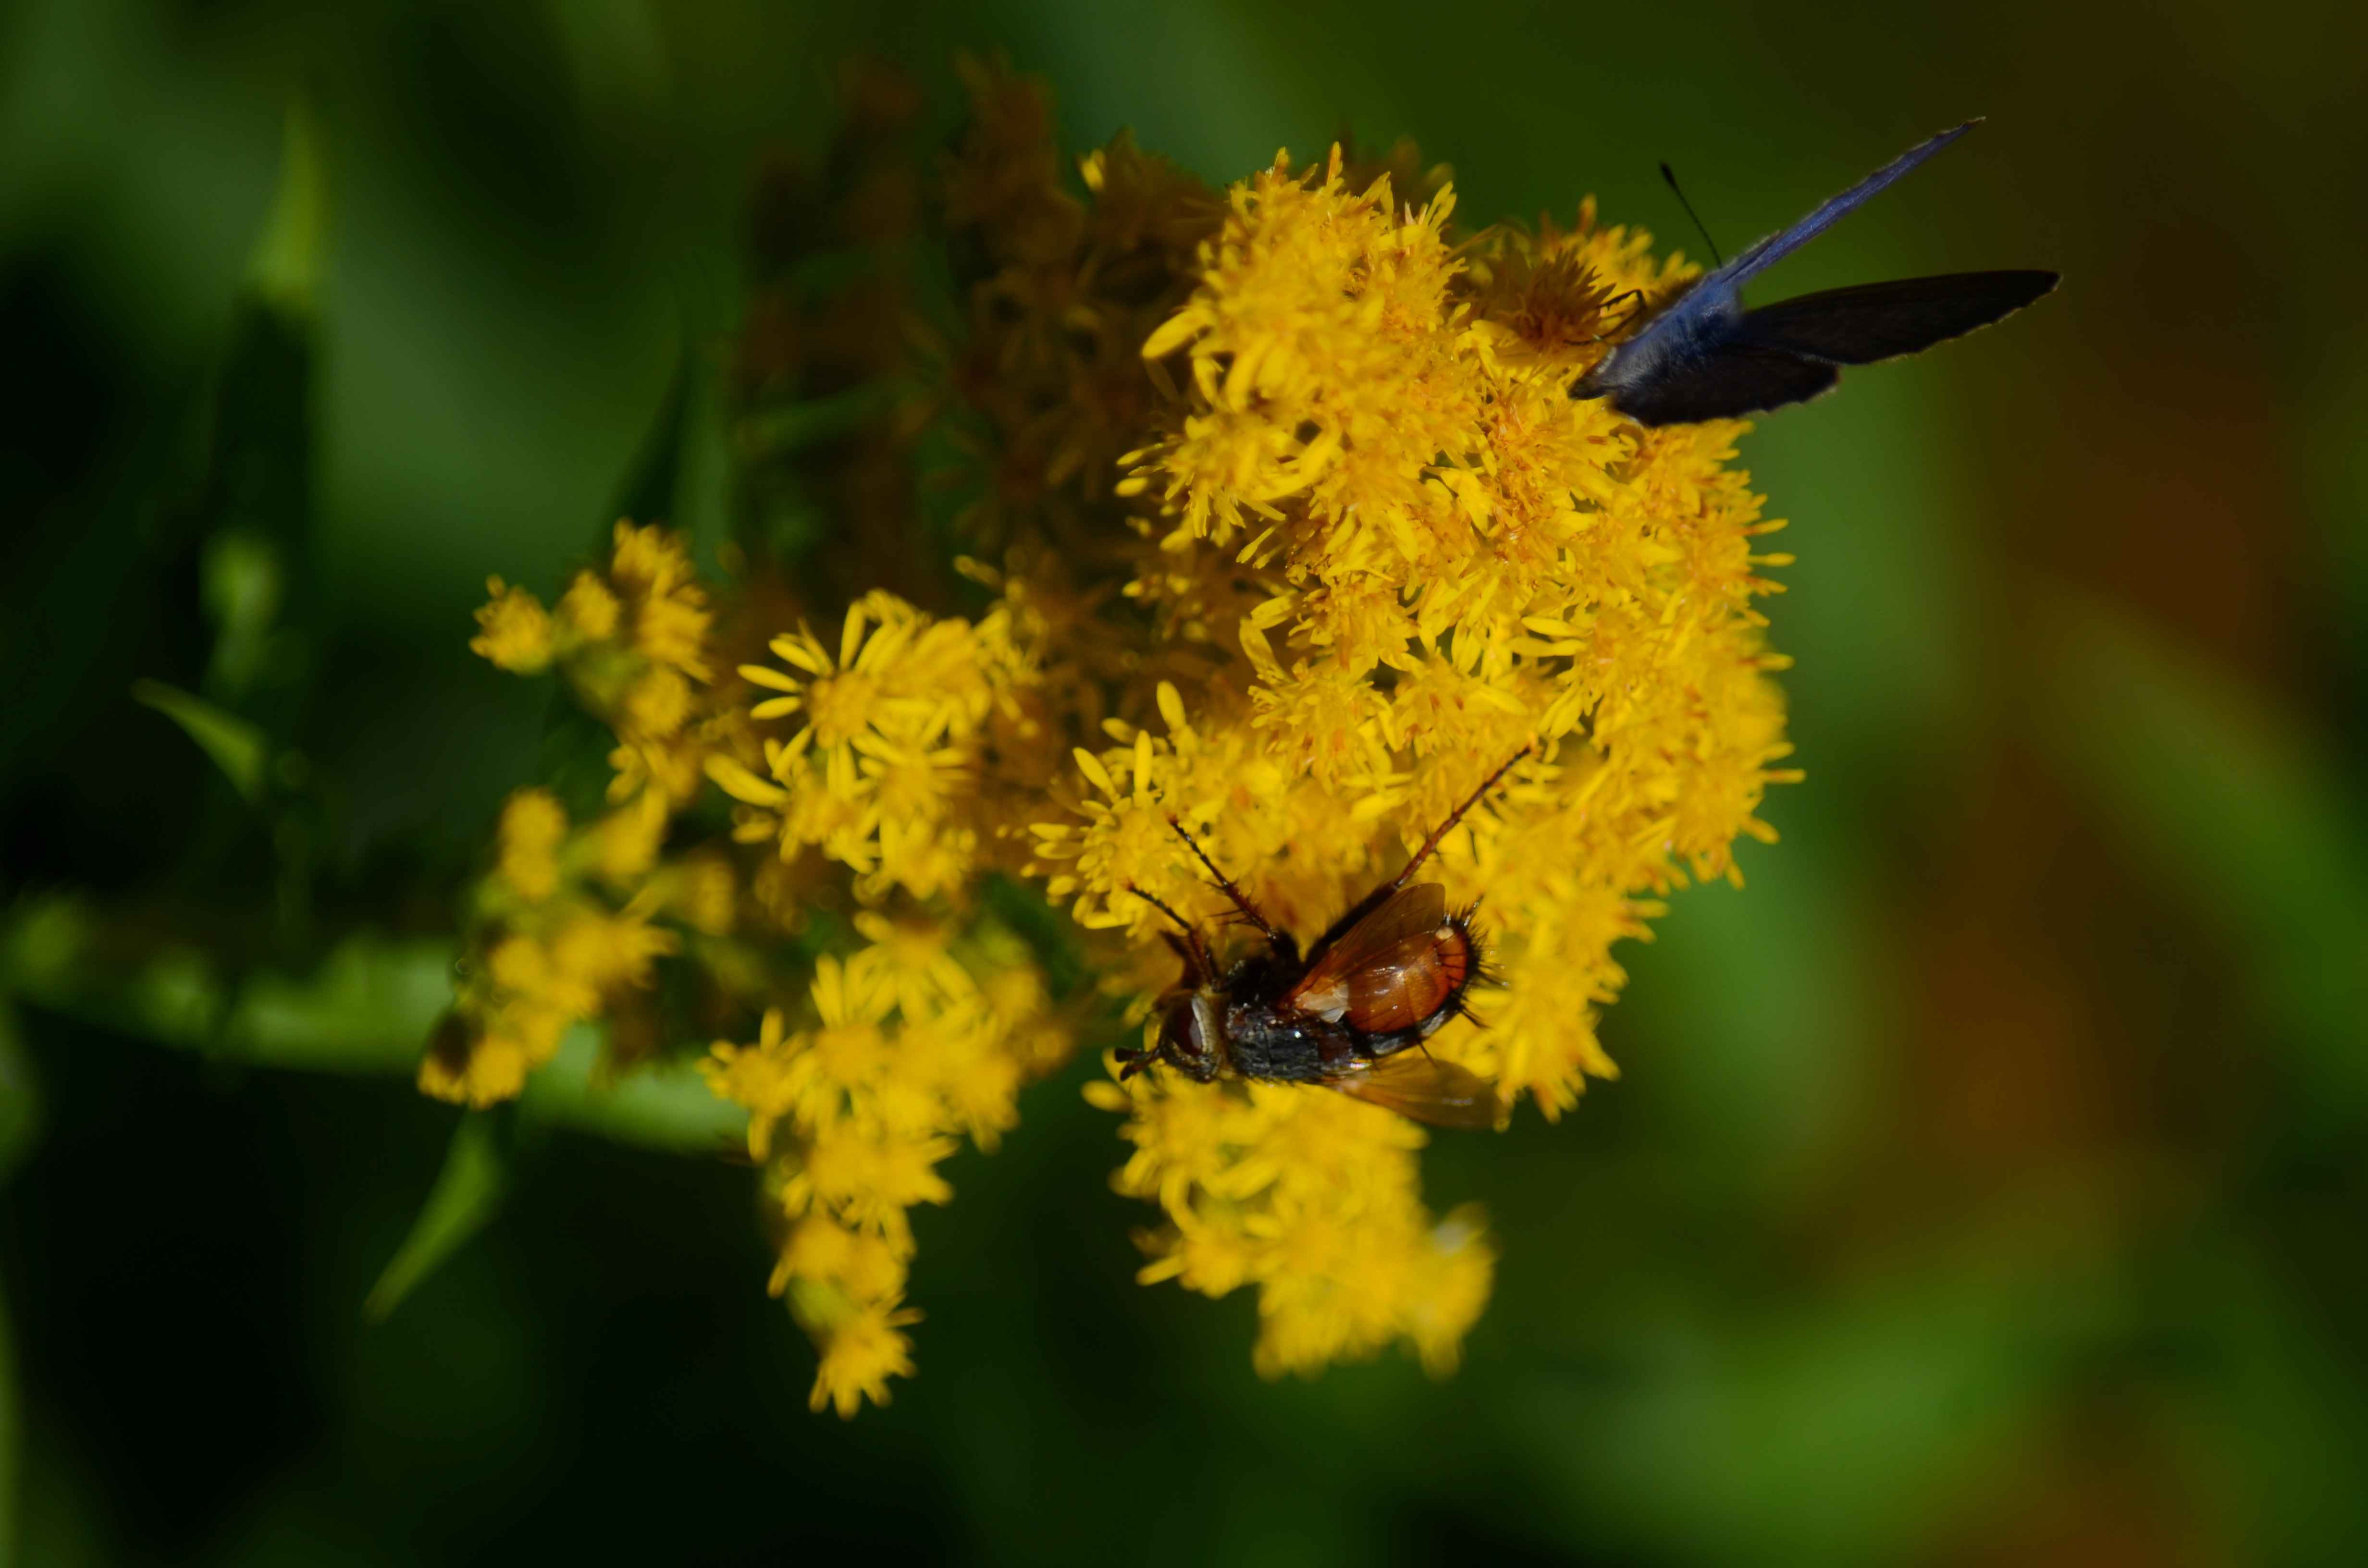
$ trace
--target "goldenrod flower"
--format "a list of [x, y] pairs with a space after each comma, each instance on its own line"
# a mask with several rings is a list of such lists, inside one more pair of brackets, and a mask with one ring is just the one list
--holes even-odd
[[769, 648], [787, 668], [746, 665], [738, 672], [749, 684], [782, 694], [756, 702], [749, 714], [757, 722], [797, 721], [787, 739], [763, 739], [768, 780], [728, 756], [712, 757], [708, 767], [716, 783], [743, 804], [743, 835], [777, 837], [785, 857], [810, 846], [859, 872], [858, 894], [872, 901], [894, 887], [922, 899], [964, 886], [981, 858], [982, 824], [973, 818], [981, 754], [997, 718], [1021, 724], [1019, 696], [1034, 674], [1004, 609], [992, 610], [977, 623], [930, 617], [890, 595], [874, 591], [848, 609], [835, 654], [809, 631], [776, 637]]
[[[984, 1144], [1015, 1122], [1018, 1090], [1047, 1062], [1046, 1039], [1059, 1035], [1035, 986], [983, 988], [943, 934], [897, 929], [876, 918], [866, 922], [877, 940], [843, 961], [828, 955], [818, 960], [808, 999], [813, 1026], [791, 1033], [780, 1008], [767, 1011], [754, 1044], [716, 1043], [706, 1067], [714, 1092], [749, 1108], [749, 1153], [770, 1167], [785, 1237], [770, 1288], [788, 1300], [824, 1353], [813, 1399], [849, 1414], [857, 1393], [882, 1399], [883, 1378], [911, 1372], [902, 1327], [915, 1316], [900, 1307], [912, 1245], [909, 1210], [953, 1197], [937, 1168], [965, 1135]], [[985, 949], [1008, 965], [1015, 955], [989, 941]]]
[[579, 572], [552, 614], [526, 590], [494, 582], [472, 648], [503, 667], [528, 674], [557, 665], [581, 699], [611, 727], [616, 738], [607, 813], [579, 827], [550, 790], [518, 790], [503, 810], [495, 872], [479, 889], [472, 949], [456, 1000], [456, 1023], [423, 1062], [418, 1081], [427, 1094], [480, 1107], [517, 1096], [528, 1074], [554, 1056], [568, 1028], [605, 1017], [617, 1000], [652, 986], [655, 961], [679, 949], [682, 936], [660, 922], [667, 916], [702, 934], [729, 929], [738, 893], [729, 865], [708, 857], [670, 866], [662, 852], [677, 810], [694, 795], [709, 753], [745, 744], [746, 726], [731, 694], [713, 693], [706, 645], [712, 617], [679, 539], [666, 530], [618, 523], [607, 573]]
[[[711, 1017], [743, 1020], [705, 1062], [714, 1093], [745, 1108], [779, 1243], [772, 1286], [819, 1347], [814, 1404], [848, 1414], [909, 1372], [911, 1210], [954, 1198], [940, 1167], [963, 1140], [986, 1147], [1017, 1123], [1019, 1090], [1071, 1051], [1036, 960], [978, 897], [990, 874], [1031, 878], [1073, 920], [1079, 949], [1137, 1024], [1178, 975], [1148, 893], [1222, 939], [1233, 910], [1174, 830], [1184, 825], [1276, 923], [1309, 938], [1383, 879], [1499, 764], [1520, 758], [1425, 868], [1459, 901], [1479, 899], [1502, 992], [1428, 1045], [1554, 1118], [1612, 1068], [1595, 1027], [1624, 980], [1611, 956], [1685, 881], [1726, 876], [1789, 748], [1757, 597], [1772, 591], [1760, 501], [1731, 462], [1737, 423], [1645, 430], [1566, 392], [1600, 353], [1615, 300], [1667, 294], [1692, 271], [1583, 207], [1574, 228], [1457, 230], [1454, 189], [1402, 146], [1385, 164], [1275, 162], [1221, 195], [1120, 139], [1064, 177], [1042, 92], [1001, 70], [965, 64], [973, 127], [942, 165], [941, 206], [957, 247], [962, 331], [911, 334], [931, 363], [932, 397], [896, 396], [843, 472], [850, 534], [909, 540], [910, 495], [884, 478], [931, 417], [971, 464], [973, 500], [953, 523], [972, 554], [834, 603], [827, 619], [762, 572], [711, 587], [671, 534], [620, 524], [605, 567], [579, 574], [552, 610], [497, 582], [474, 647], [507, 668], [556, 667], [616, 738], [607, 812], [572, 828], [553, 798], [523, 794], [504, 815], [497, 872], [484, 887], [484, 965], [461, 997], [474, 1047], [431, 1056], [422, 1084], [478, 1104], [511, 1092], [570, 1024], [603, 1016], [678, 950]], [[1191, 1082], [1156, 1073], [1087, 1087], [1133, 1148], [1117, 1185], [1159, 1210], [1142, 1276], [1212, 1295], [1258, 1291], [1259, 1370], [1304, 1373], [1398, 1344], [1443, 1375], [1487, 1301], [1497, 1252], [1476, 1209], [1433, 1214], [1421, 1195], [1422, 1127], [1315, 1085]], [[784, 385], [793, 360], [767, 296], [742, 356], [750, 384]], [[836, 346], [837, 371], [884, 378], [905, 363], [897, 343]], [[715, 627], [754, 621], [749, 647], [725, 652]]]
[[[1726, 464], [1736, 424], [1645, 432], [1566, 391], [1597, 353], [1604, 306], [1625, 290], [1664, 291], [1689, 274], [1653, 259], [1645, 236], [1600, 228], [1455, 235], [1452, 187], [1407, 206], [1386, 176], [1359, 181], [1338, 150], [1312, 172], [1283, 158], [1230, 191], [1221, 225], [1199, 243], [1174, 308], [1139, 340], [1147, 379], [1175, 394], [1154, 404], [1122, 463], [1107, 537], [1143, 542], [1109, 552], [1126, 600], [1148, 613], [1095, 657], [1101, 709], [1074, 714], [1114, 743], [1077, 750], [1075, 780], [1031, 825], [1034, 869], [1085, 928], [1124, 934], [1112, 958], [1138, 1008], [1175, 976], [1144, 890], [1212, 928], [1230, 912], [1167, 824], [1179, 820], [1275, 921], [1309, 937], [1396, 867], [1481, 777], [1528, 744], [1543, 748], [1441, 847], [1433, 869], [1456, 897], [1483, 896], [1507, 994], [1486, 1007], [1492, 1028], [1450, 1027], [1429, 1044], [1555, 1116], [1611, 1067], [1593, 1024], [1622, 982], [1609, 946], [1643, 931], [1656, 895], [1690, 876], [1732, 876], [1736, 835], [1773, 836], [1752, 814], [1787, 746], [1754, 595], [1767, 591], [1759, 499]], [[1146, 1272], [1214, 1295], [1254, 1284], [1261, 1296], [1260, 1369], [1302, 1371], [1400, 1339], [1441, 1369], [1486, 1299], [1493, 1253], [1473, 1211], [1435, 1221], [1418, 1200], [1417, 1127], [1311, 1087], [1197, 1085], [1156, 1074], [1092, 1090], [1137, 1149], [1120, 1183], [1166, 1213]], [[1094, 297], [1091, 241], [1076, 243], [1069, 316], [1127, 320]]]
[[481, 631], [470, 643], [471, 650], [507, 670], [523, 674], [538, 673], [548, 665], [553, 654], [553, 631], [550, 616], [530, 592], [507, 586], [499, 576], [488, 578], [489, 602], [475, 613]]
[[500, 854], [498, 873], [520, 900], [532, 904], [548, 900], [557, 889], [560, 873], [557, 851], [569, 828], [564, 808], [547, 790], [525, 790], [515, 792], [505, 807], [499, 827]]
[[882, 1404], [890, 1400], [885, 1380], [892, 1376], [911, 1376], [913, 1369], [908, 1338], [900, 1331], [921, 1316], [913, 1309], [889, 1309], [874, 1304], [855, 1304], [826, 1319], [813, 1313], [825, 1325], [816, 1331], [822, 1342], [821, 1360], [809, 1404], [817, 1412], [828, 1405], [843, 1418], [853, 1415], [865, 1399]]
[[621, 611], [620, 600], [597, 573], [579, 571], [557, 606], [557, 619], [573, 646], [602, 642], [614, 638]]
[[664, 792], [647, 790], [633, 796], [625, 804], [607, 813], [585, 837], [585, 854], [595, 875], [612, 887], [626, 891], [638, 886], [652, 874], [670, 820]]
[[609, 576], [620, 608], [609, 619], [628, 627], [632, 647], [654, 665], [669, 666], [694, 680], [709, 678], [703, 645], [712, 619], [705, 589], [700, 585], [678, 536], [659, 528], [639, 528], [621, 520], [614, 529], [614, 549]]

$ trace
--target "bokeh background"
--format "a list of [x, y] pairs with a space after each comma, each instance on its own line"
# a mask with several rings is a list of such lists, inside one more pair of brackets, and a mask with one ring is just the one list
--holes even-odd
[[[509, 1553], [779, 1562], [859, 1550], [878, 1560], [2214, 1564], [2354, 1561], [2368, 1528], [2368, 324], [2354, 279], [2368, 238], [2368, 14], [2352, 6], [2169, 0], [2139, 26], [2101, 0], [1914, 8], [1347, 5], [759, 6], [735, 0], [575, 0], [424, 6], [20, 0], [0, 11], [0, 1558], [23, 1562], [456, 1562]], [[1768, 802], [1784, 842], [1744, 855], [1751, 886], [1680, 894], [1603, 1032], [1626, 1072], [1560, 1124], [1437, 1142], [1425, 1169], [1434, 1202], [1485, 1201], [1506, 1246], [1497, 1298], [1449, 1382], [1397, 1358], [1274, 1385], [1249, 1371], [1252, 1303], [1136, 1287], [1112, 1121], [1077, 1098], [1089, 1060], [1028, 1093], [1018, 1135], [949, 1165], [958, 1202], [919, 1215], [920, 1376], [850, 1425], [805, 1410], [812, 1351], [763, 1286], [749, 1172], [542, 1118], [522, 1135], [496, 1212], [379, 1322], [362, 1309], [443, 1167], [457, 1116], [408, 1086], [455, 908], [503, 790], [532, 770], [543, 699], [464, 651], [487, 573], [550, 585], [656, 471], [675, 521], [703, 528], [730, 505], [733, 443], [712, 391], [739, 308], [749, 190], [765, 157], [818, 153], [840, 62], [868, 52], [904, 65], [950, 129], [961, 48], [1045, 75], [1076, 149], [1121, 129], [1218, 182], [1349, 131], [1453, 164], [1466, 218], [1569, 216], [1581, 194], [1700, 255], [1654, 166], [1668, 158], [1728, 249], [1779, 225], [1922, 136], [1975, 113], [1990, 125], [1785, 267], [1778, 293], [1921, 271], [2054, 266], [2066, 285], [2020, 319], [1770, 419], [1743, 452], [1801, 559], [1771, 608], [1807, 780]], [[133, 683], [203, 684], [268, 587], [208, 542], [234, 520], [290, 544], [274, 625], [307, 671], [302, 797], [336, 809], [264, 818]], [[55, 954], [81, 943], [133, 966], [98, 994], [61, 982]], [[343, 957], [257, 996], [230, 983], [289, 950]], [[644, 448], [674, 406], [687, 458], [654, 472]]]

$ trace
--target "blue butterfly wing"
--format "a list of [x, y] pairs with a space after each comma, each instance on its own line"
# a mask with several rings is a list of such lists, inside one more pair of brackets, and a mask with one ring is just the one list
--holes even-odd
[[1611, 407], [1647, 426], [1736, 417], [1814, 398], [1833, 386], [1840, 373], [1834, 364], [1785, 350], [1733, 340], [1698, 358], [1674, 360], [1635, 384], [1612, 390], [1608, 395]]
[[1705, 284], [1715, 284], [1730, 290], [1740, 288], [1745, 281], [1822, 233], [1845, 216], [1982, 122], [1976, 119], [1935, 135], [1891, 161], [1844, 191], [1827, 199], [1792, 225], [1752, 244], [1705, 278]]
[[1804, 244], [1978, 124], [1973, 120], [1927, 140], [1704, 277], [1588, 372], [1570, 390], [1575, 398], [1604, 397], [1611, 407], [1647, 426], [1736, 417], [1814, 398], [1836, 383], [1840, 365], [1869, 363], [1913, 353], [1999, 320], [2054, 289], [2058, 276], [2047, 271], [2002, 271], [1960, 274], [1866, 285], [1808, 295], [1750, 312], [1739, 312], [1736, 293], [1747, 280]]
[[1839, 364], [1861, 365], [1916, 353], [1952, 337], [1989, 325], [2040, 298], [2056, 287], [2058, 275], [2050, 271], [2013, 270], [1953, 274], [1860, 285], [1802, 296], [1748, 312], [1736, 333], [1739, 341], [1764, 348]]

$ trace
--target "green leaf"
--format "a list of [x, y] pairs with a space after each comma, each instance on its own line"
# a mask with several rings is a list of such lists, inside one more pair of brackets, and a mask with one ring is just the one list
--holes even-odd
[[224, 985], [211, 960], [200, 950], [176, 945], [159, 949], [138, 968], [122, 976], [119, 983], [86, 994], [90, 1016], [114, 1018], [120, 1023], [163, 1043], [198, 1050], [214, 1041], [228, 1003]]
[[269, 540], [247, 530], [229, 529], [208, 540], [201, 559], [200, 593], [208, 616], [218, 630], [210, 678], [215, 689], [242, 694], [254, 686], [264, 671], [271, 652], [271, 640], [284, 589], [284, 575], [277, 549]]
[[243, 797], [252, 803], [262, 800], [269, 746], [260, 728], [189, 693], [160, 682], [142, 679], [132, 684], [132, 698], [172, 720], [215, 761]]
[[99, 930], [99, 917], [85, 897], [70, 892], [19, 900], [0, 917], [0, 989], [48, 1004], [62, 1004], [80, 987]]
[[266, 972], [249, 979], [236, 1000], [222, 1040], [225, 1054], [262, 1065], [309, 1071], [404, 1074], [416, 1066], [425, 1041], [451, 998], [452, 948], [442, 938], [394, 940], [367, 933], [347, 937], [308, 978], [294, 980]]
[[[22, 901], [0, 915], [0, 991], [106, 1026], [135, 1032], [165, 1044], [214, 1051], [225, 1058], [267, 1067], [312, 1072], [407, 1074], [417, 1066], [425, 1042], [451, 999], [453, 951], [450, 938], [392, 938], [367, 930], [347, 936], [307, 974], [293, 976], [268, 970], [253, 972], [233, 986], [204, 951], [172, 940], [140, 951], [106, 942], [106, 917], [77, 896], [55, 895]], [[0, 1168], [5, 1168], [7, 1070], [5, 1049], [0, 1049]]]
[[596, 1029], [580, 1026], [568, 1034], [556, 1059], [530, 1074], [519, 1106], [522, 1117], [564, 1125], [618, 1142], [666, 1152], [710, 1154], [746, 1147], [746, 1109], [714, 1096], [696, 1065], [689, 1062], [651, 1064], [609, 1080], [599, 1071], [599, 1037]]
[[210, 956], [170, 934], [148, 933], [153, 944], [134, 948], [120, 925], [111, 932], [102, 914], [78, 894], [60, 894], [22, 901], [0, 918], [0, 991], [91, 1022], [181, 1048], [202, 1048], [213, 1042], [227, 1010], [226, 988]]
[[257, 297], [290, 315], [310, 316], [321, 280], [327, 220], [327, 181], [316, 121], [302, 101], [290, 105], [286, 116], [280, 178], [262, 232], [248, 265], [248, 282]]
[[506, 1165], [495, 1138], [494, 1118], [483, 1112], [464, 1116], [455, 1131], [445, 1164], [408, 1235], [375, 1283], [364, 1303], [364, 1318], [374, 1323], [384, 1320], [411, 1290], [475, 1235], [497, 1212], [507, 1182]]

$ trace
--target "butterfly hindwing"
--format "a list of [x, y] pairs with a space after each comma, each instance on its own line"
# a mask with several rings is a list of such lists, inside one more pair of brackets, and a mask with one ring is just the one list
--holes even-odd
[[1871, 283], [1805, 295], [1747, 312], [1738, 325], [1737, 340], [1756, 347], [1840, 364], [1860, 365], [1912, 354], [1998, 321], [2054, 290], [2059, 278], [2052, 271], [2008, 270], [1955, 274]]
[[1736, 417], [1814, 398], [1832, 387], [1839, 375], [1835, 365], [1783, 349], [1742, 342], [1727, 342], [1698, 358], [1674, 359], [1657, 373], [1611, 393], [1611, 403], [1618, 411], [1648, 426]]

